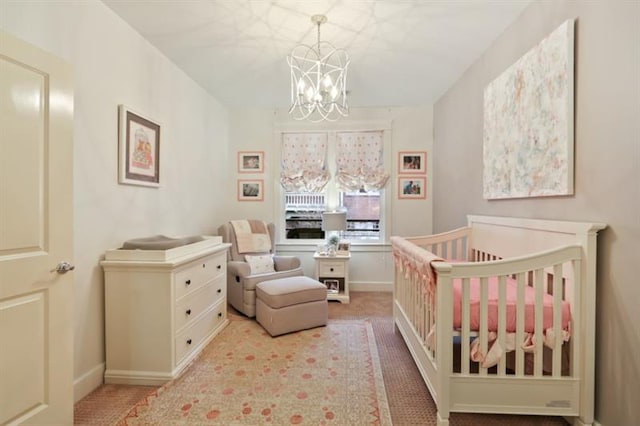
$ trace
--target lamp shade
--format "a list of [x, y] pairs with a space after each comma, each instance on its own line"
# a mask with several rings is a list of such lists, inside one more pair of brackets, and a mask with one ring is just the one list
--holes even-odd
[[327, 231], [341, 231], [345, 230], [347, 226], [347, 222], [346, 217], [347, 216], [346, 212], [322, 212], [322, 230]]

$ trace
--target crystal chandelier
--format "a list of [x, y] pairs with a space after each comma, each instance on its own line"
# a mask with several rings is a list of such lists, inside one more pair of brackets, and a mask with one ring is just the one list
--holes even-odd
[[307, 119], [313, 122], [328, 121], [334, 121], [348, 115], [347, 93], [346, 84], [347, 70], [350, 60], [345, 50], [336, 48], [330, 43], [320, 41], [320, 26], [328, 21], [325, 15], [313, 15], [310, 20], [317, 25], [318, 42], [316, 46], [300, 45], [296, 46], [287, 58], [291, 73], [291, 106], [288, 112], [297, 120]]

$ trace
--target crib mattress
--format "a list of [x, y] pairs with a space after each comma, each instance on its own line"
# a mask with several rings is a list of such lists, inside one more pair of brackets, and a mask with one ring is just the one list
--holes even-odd
[[[511, 278], [506, 278], [506, 318], [507, 332], [516, 332], [517, 304], [517, 281]], [[499, 281], [497, 277], [489, 277], [488, 282], [488, 331], [498, 331], [498, 317]], [[480, 327], [481, 289], [480, 279], [473, 277], [470, 281], [470, 331], [478, 331]], [[525, 299], [524, 332], [533, 334], [535, 327], [535, 291], [533, 287], [525, 286]], [[454, 329], [460, 329], [462, 325], [462, 283], [460, 279], [454, 279]], [[543, 330], [553, 327], [553, 295], [543, 294]], [[566, 301], [562, 301], [562, 329], [567, 331], [571, 320], [570, 304]]]

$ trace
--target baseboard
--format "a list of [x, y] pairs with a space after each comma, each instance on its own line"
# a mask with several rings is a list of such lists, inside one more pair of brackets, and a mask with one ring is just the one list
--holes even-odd
[[74, 380], [74, 403], [76, 403], [101, 385], [103, 384], [105, 367], [105, 363], [101, 363], [86, 373]]
[[[569, 424], [573, 426], [585, 426], [585, 424], [577, 417], [564, 417], [565, 421]], [[594, 419], [593, 423], [589, 425], [596, 426], [603, 426], [601, 423]]]
[[393, 284], [390, 282], [359, 282], [349, 281], [349, 291], [366, 292], [393, 292]]

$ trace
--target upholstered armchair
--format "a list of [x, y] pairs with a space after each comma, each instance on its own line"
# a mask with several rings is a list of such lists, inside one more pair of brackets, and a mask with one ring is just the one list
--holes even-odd
[[[267, 227], [270, 238], [271, 246], [269, 251], [247, 253], [241, 254], [238, 250], [238, 244], [233, 226], [229, 222], [219, 227], [218, 232], [224, 242], [232, 243], [228, 253], [227, 274], [227, 300], [237, 310], [249, 317], [256, 317], [256, 295], [255, 290], [258, 283], [265, 281], [294, 276], [303, 276], [300, 259], [293, 256], [282, 256], [272, 255], [275, 251], [275, 227], [273, 223], [269, 223]], [[255, 272], [247, 261], [246, 256], [257, 257], [261, 255], [269, 255], [264, 257], [273, 257], [273, 266], [274, 272]]]

